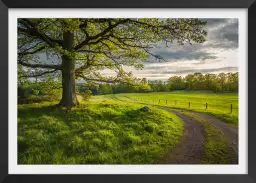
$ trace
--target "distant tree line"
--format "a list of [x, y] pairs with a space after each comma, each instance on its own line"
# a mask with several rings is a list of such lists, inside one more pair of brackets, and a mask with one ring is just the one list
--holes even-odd
[[[207, 74], [197, 73], [191, 74], [184, 76], [186, 77], [176, 76], [171, 77], [166, 81], [149, 81], [145, 78], [139, 79], [135, 79], [133, 83], [100, 83], [90, 82], [77, 84], [76, 93], [80, 93], [84, 99], [89, 100], [90, 96], [93, 95], [117, 94], [120, 93], [137, 93], [160, 92], [167, 92], [181, 90], [210, 90], [214, 92], [238, 92], [238, 72], [234, 73]], [[33, 81], [25, 79], [26, 80], [19, 80], [18, 85], [18, 103], [29, 103], [45, 101], [51, 101], [59, 99], [60, 95], [62, 91], [61, 82], [51, 77], [46, 77], [48, 78]]]
[[90, 89], [93, 95], [115, 94], [120, 93], [136, 93], [159, 92], [164, 92], [180, 90], [211, 90], [214, 92], [238, 92], [238, 83], [239, 81], [238, 76], [238, 72], [234, 73], [230, 73], [210, 74], [205, 74], [199, 73], [189, 74], [184, 77], [178, 76], [169, 77], [168, 81], [149, 81], [145, 78], [136, 81], [135, 84], [118, 83], [112, 84], [98, 84], [90, 83], [78, 84], [77, 91], [79, 93], [83, 93]]

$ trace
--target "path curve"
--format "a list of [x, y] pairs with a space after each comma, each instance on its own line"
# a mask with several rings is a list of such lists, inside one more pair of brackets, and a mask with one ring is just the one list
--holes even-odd
[[[163, 159], [160, 163], [165, 164], [199, 164], [204, 151], [205, 130], [203, 125], [201, 124], [195, 119], [179, 112], [175, 110], [165, 109], [167, 108], [160, 108], [166, 111], [173, 113], [182, 119], [184, 123], [184, 128], [183, 135], [181, 138], [181, 142], [174, 149], [170, 150], [167, 157]], [[210, 123], [216, 128], [220, 130], [221, 132], [226, 138], [228, 142], [228, 146], [233, 149], [236, 157], [232, 160], [231, 164], [235, 163], [236, 165], [238, 162], [238, 128], [230, 125], [217, 118], [198, 112], [186, 111], [208, 121]], [[181, 110], [184, 111], [186, 110]]]
[[204, 151], [204, 147], [203, 146], [205, 138], [204, 139], [205, 133], [203, 125], [200, 125], [196, 120], [185, 115], [174, 111], [164, 109], [166, 110], [166, 111], [174, 113], [176, 115], [181, 118], [184, 122], [184, 126], [183, 135], [180, 142], [174, 149], [170, 150], [170, 151], [166, 157], [159, 163], [164, 164], [200, 164], [200, 161]]
[[206, 120], [211, 123], [217, 128], [221, 130], [222, 134], [227, 138], [229, 147], [231, 147], [236, 153], [238, 156], [238, 128], [235, 127], [222, 121], [219, 119], [212, 116], [207, 115], [202, 113], [194, 112], [189, 112], [196, 115]]

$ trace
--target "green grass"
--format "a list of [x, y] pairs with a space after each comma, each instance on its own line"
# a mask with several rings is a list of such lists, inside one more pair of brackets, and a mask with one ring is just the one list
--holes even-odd
[[[180, 91], [178, 92], [168, 92], [146, 93], [137, 93], [121, 94], [98, 96], [92, 96], [91, 102], [107, 101], [111, 100], [115, 101], [119, 101], [133, 103], [138, 103], [152, 105], [169, 107], [173, 108], [191, 110], [208, 114], [224, 120], [226, 122], [238, 126], [238, 93], [214, 93], [206, 91]], [[232, 104], [233, 109], [230, 115], [230, 104]], [[206, 110], [206, 104], [207, 103], [208, 107]], [[190, 101], [190, 109], [188, 105]], [[167, 99], [167, 104], [165, 103]]]
[[227, 140], [220, 130], [213, 126], [211, 123], [204, 119], [194, 114], [187, 112], [182, 112], [180, 113], [182, 113], [193, 118], [204, 126], [206, 135], [206, 140], [204, 144], [204, 153], [202, 158], [201, 161], [202, 164], [228, 164], [233, 161], [232, 160], [236, 158], [236, 157], [235, 153], [233, 149], [228, 147], [228, 143]]
[[[45, 102], [21, 105], [18, 106], [18, 163], [21, 164], [152, 164], [157, 163], [167, 154], [169, 149], [174, 148], [178, 143], [183, 130], [183, 122], [175, 115], [160, 109], [159, 107], [175, 108], [180, 109], [193, 110], [213, 115], [237, 126], [238, 122], [238, 95], [233, 93], [217, 94], [203, 91], [191, 92], [182, 92], [148, 93], [138, 93], [94, 96], [88, 101], [81, 101], [84, 99], [79, 95], [80, 105], [74, 108], [68, 113], [61, 109], [51, 107], [58, 102]], [[227, 141], [221, 133], [206, 121], [197, 116], [192, 116], [206, 127], [207, 140], [205, 144], [205, 152], [202, 162], [207, 164], [226, 163], [233, 158], [227, 146]], [[139, 110], [142, 106], [149, 105], [152, 110], [149, 112], [143, 112]], [[233, 113], [229, 115], [229, 108], [231, 102], [234, 107]], [[208, 109], [205, 111], [205, 103], [208, 102]], [[192, 104], [188, 109], [188, 102]], [[177, 102], [175, 106], [175, 99]]]
[[94, 97], [92, 101], [83, 103], [80, 106], [73, 109], [68, 113], [61, 109], [53, 108], [54, 102], [48, 102], [33, 104], [18, 105], [18, 164], [152, 164], [157, 163], [168, 151], [171, 148], [175, 147], [178, 143], [183, 130], [183, 122], [175, 115], [153, 107], [152, 106], [150, 112], [144, 112], [139, 109], [143, 106], [138, 104], [130, 104], [112, 100], [104, 101], [105, 97], [99, 96], [98, 98]]

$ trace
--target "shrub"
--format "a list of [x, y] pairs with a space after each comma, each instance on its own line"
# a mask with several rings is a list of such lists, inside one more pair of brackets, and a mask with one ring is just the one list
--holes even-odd
[[19, 96], [18, 104], [28, 104], [35, 103], [39, 103], [47, 101], [54, 101], [58, 99], [58, 97], [57, 96], [49, 95], [40, 96], [34, 95], [32, 95], [27, 97], [21, 98]]

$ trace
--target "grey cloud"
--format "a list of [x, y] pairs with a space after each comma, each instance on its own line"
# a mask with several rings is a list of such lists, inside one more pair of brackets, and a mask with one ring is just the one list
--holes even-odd
[[213, 59], [217, 59], [218, 57], [212, 53], [201, 51], [191, 51], [184, 49], [185, 50], [173, 51], [167, 51], [161, 50], [154, 53], [161, 56], [166, 60], [171, 61], [189, 60], [200, 60]]
[[[179, 75], [192, 74], [196, 72], [206, 73], [219, 72], [234, 72], [238, 71], [238, 67], [224, 66], [224, 64], [222, 68], [199, 68], [206, 64], [210, 64], [218, 62], [222, 62], [225, 58], [219, 56], [221, 51], [226, 50], [233, 51], [237, 50], [238, 46], [238, 19], [202, 19], [208, 22], [204, 29], [208, 32], [206, 39], [208, 40], [202, 44], [196, 44], [191, 45], [187, 44], [181, 46], [176, 43], [175, 42], [167, 47], [164, 43], [159, 43], [156, 48], [152, 49], [151, 52], [157, 55], [161, 56], [165, 59], [167, 64], [155, 64], [159, 62], [152, 57], [148, 60], [150, 62], [145, 62], [145, 67], [142, 71], [134, 72], [135, 75], [139, 77], [145, 77], [151, 80], [165, 79], [172, 75]], [[193, 61], [188, 65], [184, 64], [180, 67], [176, 65], [174, 66], [168, 66], [168, 63], [172, 62], [185, 61]], [[190, 67], [192, 63], [193, 67]], [[198, 62], [193, 62], [196, 60]]]
[[208, 26], [208, 38], [207, 45], [210, 47], [224, 49], [237, 49], [238, 47], [238, 19], [224, 19], [226, 20], [219, 24], [214, 26]]
[[[154, 66], [147, 64], [146, 64], [144, 69], [145, 71], [149, 71], [162, 70], [171, 69], [174, 67], [171, 65], [165, 65], [167, 64], [161, 65], [162, 64], [156, 65], [152, 65]], [[203, 60], [201, 61], [200, 61], [196, 63], [189, 63], [192, 65], [196, 66], [200, 66], [202, 65], [216, 63], [221, 62], [221, 60], [213, 60], [209, 61]], [[188, 70], [186, 69], [190, 69], [192, 68], [188, 66], [186, 67], [183, 66], [178, 69]], [[166, 63], [168, 63], [167, 61]]]
[[216, 25], [225, 24], [227, 23], [229, 19], [223, 18], [213, 18], [215, 19], [211, 18], [204, 18], [199, 20], [206, 21], [207, 22], [206, 27], [209, 28], [216, 26]]
[[238, 71], [238, 68], [236, 67], [224, 67], [222, 68], [205, 69], [190, 69], [184, 70], [168, 71], [164, 71], [162, 72], [160, 71], [161, 74], [187, 74], [199, 72], [203, 73], [218, 72], [231, 72]]
[[137, 74], [138, 77], [147, 77], [145, 78], [152, 77], [161, 77], [166, 78], [166, 75], [164, 74], [143, 74], [139, 75]]
[[[238, 19], [201, 19], [208, 22], [204, 28], [208, 33], [206, 38], [206, 42], [202, 44], [195, 43], [191, 45], [187, 44], [181, 46], [174, 42], [167, 48], [164, 43], [158, 43], [157, 48], [151, 49], [154, 54], [162, 56], [166, 60], [171, 62], [175, 61], [188, 60], [205, 60], [209, 59], [214, 60], [218, 59], [218, 52], [224, 50], [236, 50], [238, 47]], [[149, 57], [151, 62], [157, 62], [153, 57]], [[215, 50], [215, 53], [211, 53], [210, 50]]]
[[211, 69], [191, 69], [172, 71], [161, 71], [161, 69], [158, 69], [160, 70], [154, 72], [150, 71], [145, 72], [147, 73], [141, 74], [137, 74], [138, 77], [143, 78], [141, 77], [145, 77], [149, 80], [163, 80], [163, 81], [168, 79], [172, 74], [175, 75], [182, 75], [193, 74], [197, 72], [199, 72], [203, 74], [217, 72], [217, 73], [224, 72], [237, 72], [238, 70], [238, 68], [236, 67], [223, 67], [225, 68]]

